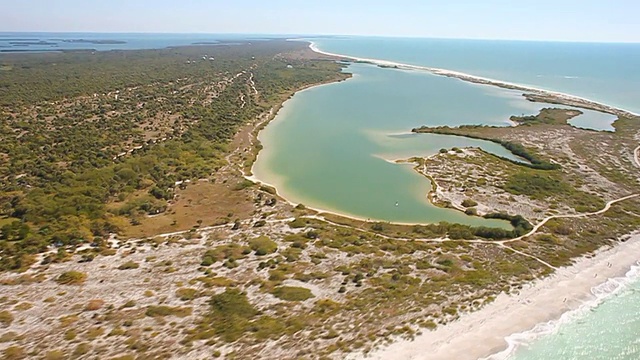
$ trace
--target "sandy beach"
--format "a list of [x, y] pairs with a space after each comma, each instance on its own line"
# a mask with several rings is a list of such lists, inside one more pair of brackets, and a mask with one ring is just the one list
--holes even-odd
[[487, 78], [451, 70], [424, 66], [420, 66], [384, 60], [365, 58], [361, 58], [333, 53], [320, 50], [314, 42], [311, 42], [309, 47], [313, 51], [323, 55], [332, 56], [352, 61], [364, 62], [379, 66], [407, 70], [411, 70], [426, 71], [436, 75], [450, 77], [477, 84], [493, 86], [514, 90], [522, 91], [524, 96], [531, 101], [549, 102], [563, 105], [572, 106], [608, 113], [618, 116], [627, 117], [631, 117], [639, 115], [630, 111], [605, 104], [585, 98], [559, 92], [542, 89], [536, 87]]
[[434, 331], [427, 330], [412, 341], [399, 340], [366, 356], [362, 355], [352, 355], [349, 359], [421, 360], [470, 359], [501, 360], [507, 358], [515, 344], [504, 339], [511, 335], [531, 330], [537, 325], [559, 319], [565, 313], [594, 303], [599, 299], [592, 292], [593, 288], [606, 283], [609, 279], [624, 277], [629, 270], [640, 261], [640, 235], [634, 234], [626, 242], [601, 250], [593, 256], [577, 259], [574, 265], [560, 269], [547, 278], [533, 282], [514, 295], [500, 294], [495, 301], [478, 311], [463, 315], [459, 320], [438, 328]]

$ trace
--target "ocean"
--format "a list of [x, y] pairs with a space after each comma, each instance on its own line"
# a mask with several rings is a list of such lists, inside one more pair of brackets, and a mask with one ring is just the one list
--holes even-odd
[[[409, 166], [396, 164], [393, 160], [430, 156], [444, 148], [475, 146], [504, 157], [510, 156], [503, 148], [490, 142], [422, 134], [410, 134], [411, 129], [425, 125], [429, 126], [475, 124], [508, 126], [510, 115], [536, 114], [541, 108], [555, 105], [528, 102], [520, 92], [434, 75], [426, 71], [383, 68], [369, 64], [352, 64], [345, 71], [353, 74], [353, 78], [345, 82], [330, 84], [300, 92], [285, 104], [275, 120], [259, 134], [263, 147], [253, 168], [254, 175], [261, 181], [275, 186], [281, 195], [292, 202], [357, 218], [400, 223], [435, 223], [444, 221], [479, 226], [506, 226], [498, 222], [464, 215], [459, 212], [434, 206], [425, 198], [431, 184]], [[380, 44], [359, 38], [352, 40], [355, 50], [346, 54], [355, 57], [370, 57], [387, 48], [395, 51], [392, 40], [384, 39]], [[613, 116], [592, 111], [586, 112], [571, 122], [579, 126], [612, 131]], [[343, 49], [349, 41], [337, 38], [312, 40], [323, 51], [344, 53]], [[409, 45], [397, 55], [387, 54], [385, 60], [407, 62], [406, 56], [416, 56]], [[428, 62], [418, 62], [414, 58], [413, 65], [431, 66]]]
[[[418, 71], [383, 69], [371, 65], [353, 64], [345, 70], [355, 75], [345, 82], [317, 87], [299, 93], [286, 103], [277, 117], [260, 135], [264, 147], [254, 168], [258, 177], [276, 185], [280, 193], [290, 200], [358, 217], [401, 222], [450, 221], [478, 225], [506, 226], [504, 224], [465, 216], [457, 212], [432, 207], [425, 198], [430, 184], [409, 166], [396, 164], [392, 160], [432, 154], [444, 147], [461, 146], [479, 146], [488, 151], [504, 156], [512, 156], [496, 144], [460, 138], [410, 134], [409, 129], [423, 125], [491, 124], [507, 126], [508, 115], [533, 114], [546, 105], [526, 102], [518, 92], [463, 82]], [[421, 39], [323, 37], [312, 39], [318, 48], [327, 52], [446, 69], [579, 96], [640, 114], [640, 44], [607, 44]], [[553, 321], [508, 338], [514, 350], [499, 356], [510, 360], [567, 359], [609, 359], [640, 360], [640, 271], [637, 267], [630, 270], [625, 278], [612, 279], [593, 289], [593, 300]], [[104, 34], [0, 33], [0, 51], [53, 51], [63, 49], [123, 50], [130, 49], [149, 49], [220, 41], [259, 40], [271, 37], [262, 35]], [[612, 117], [595, 112], [587, 112], [571, 122], [577, 126], [612, 131]], [[100, 43], [93, 40], [116, 40], [120, 43]], [[80, 42], [62, 40], [89, 40]]]
[[385, 60], [457, 71], [474, 75], [571, 94], [607, 104], [636, 113], [640, 113], [640, 73], [636, 68], [640, 62], [640, 44], [544, 42], [432, 39], [357, 38], [319, 38], [312, 39], [321, 50], [351, 56]]
[[[253, 168], [254, 175], [260, 180], [275, 186], [281, 195], [293, 202], [320, 209], [365, 219], [406, 223], [428, 223], [446, 221], [473, 225], [504, 226], [502, 222], [467, 216], [457, 211], [435, 207], [426, 198], [431, 184], [408, 165], [396, 164], [394, 160], [434, 154], [442, 148], [476, 146], [501, 156], [514, 158], [506, 149], [491, 142], [455, 137], [410, 133], [411, 129], [426, 124], [432, 125], [463, 124], [472, 119], [472, 123], [506, 125], [510, 114], [536, 112], [528, 107], [534, 104], [511, 92], [463, 82], [422, 72], [391, 70], [363, 64], [354, 64], [345, 70], [353, 74], [353, 78], [344, 82], [325, 85], [301, 92], [285, 103], [277, 117], [259, 134], [263, 147]], [[457, 100], [464, 100], [466, 106], [450, 106]]]
[[[640, 114], [640, 72], [634, 70], [640, 62], [640, 44], [607, 44], [456, 40], [366, 38], [322, 38], [313, 40], [320, 50], [361, 58], [370, 58], [457, 71], [479, 76], [575, 95], [635, 112]], [[514, 360], [545, 360], [549, 359], [568, 360], [640, 360], [640, 267], [633, 267], [624, 278], [610, 279], [605, 283], [592, 289], [592, 300], [554, 320], [507, 338], [511, 349], [490, 358]], [[607, 130], [606, 118], [590, 114], [591, 120], [582, 119], [582, 126]]]
[[223, 42], [228, 43], [247, 40], [257, 41], [270, 39], [272, 36], [256, 34], [165, 34], [143, 33], [78, 33], [0, 32], [0, 53], [25, 52], [40, 52], [70, 50], [95, 50], [99, 51], [120, 50], [158, 49], [176, 46], [209, 45]]
[[563, 314], [560, 319], [537, 325], [534, 329], [521, 333], [511, 335], [506, 339], [512, 349], [493, 356], [487, 360], [536, 360], [547, 359], [580, 360], [584, 359], [597, 360], [635, 360], [640, 359], [640, 285], [640, 262], [639, 265], [632, 267], [625, 277], [611, 279], [599, 286], [592, 289], [593, 299], [585, 303], [577, 309]]

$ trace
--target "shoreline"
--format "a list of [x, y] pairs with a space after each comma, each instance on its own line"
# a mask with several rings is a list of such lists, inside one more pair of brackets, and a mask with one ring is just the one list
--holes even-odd
[[[602, 247], [593, 254], [576, 259], [573, 265], [557, 269], [549, 276], [526, 284], [517, 295], [499, 294], [494, 302], [477, 311], [462, 315], [459, 320], [424, 333], [413, 340], [396, 339], [389, 345], [383, 346], [368, 355], [353, 352], [347, 359], [387, 359], [394, 360], [415, 359], [462, 359], [505, 360], [515, 352], [519, 345], [539, 336], [565, 322], [571, 315], [597, 306], [605, 299], [625, 286], [620, 284], [612, 291], [602, 294], [602, 290], [613, 282], [625, 278], [634, 269], [636, 274], [640, 266], [640, 257], [632, 255], [640, 252], [640, 234], [630, 234], [627, 241]], [[451, 77], [472, 83], [520, 91], [527, 100], [575, 107], [607, 113], [620, 117], [638, 117], [635, 113], [587, 99], [567, 94], [480, 77], [449, 70], [417, 66], [381, 60], [356, 58], [322, 51], [311, 41], [310, 49], [319, 53], [388, 68], [427, 71], [435, 75]]]
[[[621, 117], [617, 112], [631, 116], [638, 116], [625, 110], [619, 109], [567, 94], [559, 93], [528, 87], [443, 69], [424, 67], [374, 59], [359, 58], [327, 52], [320, 50], [313, 41], [297, 39], [291, 39], [288, 41], [303, 41], [309, 43], [309, 49], [318, 54], [330, 57], [337, 61], [351, 61], [364, 62], [383, 67], [404, 70], [412, 70], [427, 71], [435, 75], [452, 77], [475, 84], [523, 91], [536, 92], [532, 94], [525, 93], [521, 95], [533, 102], [546, 102], [553, 104], [577, 107], [590, 110], [604, 112]], [[301, 204], [310, 210], [315, 211], [317, 215], [328, 214], [350, 220], [359, 221], [373, 224], [379, 222], [394, 225], [410, 226], [429, 225], [434, 222], [417, 223], [399, 222], [377, 219], [365, 218], [342, 212], [336, 209], [324, 209], [320, 207], [312, 207], [302, 203], [296, 203], [285, 197], [279, 188], [273, 184], [262, 180], [255, 174], [255, 165], [264, 149], [260, 149], [253, 159], [248, 172], [243, 172], [243, 177], [247, 180], [260, 185], [264, 185], [273, 188], [277, 196], [290, 205], [294, 207]], [[316, 84], [308, 85], [291, 93], [284, 101], [274, 108], [271, 116], [254, 131], [256, 143], [255, 145], [262, 145], [259, 135], [272, 121], [276, 120], [280, 112], [288, 101], [292, 100], [295, 95], [321, 86], [330, 85], [353, 79], [353, 75], [344, 79], [327, 81]], [[582, 101], [611, 109], [611, 112], [578, 105], [568, 102], [562, 101]], [[434, 191], [429, 191], [425, 197], [430, 205], [443, 208], [432, 201], [431, 196]], [[544, 97], [539, 100], [530, 100], [527, 96], [537, 96]], [[545, 96], [553, 97], [556, 95], [561, 96], [559, 100], [554, 98], [545, 100]], [[464, 213], [464, 209], [452, 208], [452, 210]], [[394, 161], [397, 165], [406, 165], [405, 160], [401, 163]], [[509, 120], [506, 126], [514, 126], [513, 122]], [[397, 134], [416, 134], [412, 132], [400, 132]], [[428, 179], [431, 183], [431, 189], [433, 189], [433, 179]], [[389, 162], [388, 159], [382, 159]]]
[[414, 65], [391, 61], [367, 58], [361, 58], [328, 52], [319, 49], [314, 41], [307, 41], [310, 43], [309, 48], [313, 51], [320, 54], [336, 57], [352, 61], [370, 64], [385, 68], [411, 70], [426, 71], [435, 75], [449, 77], [472, 83], [497, 87], [512, 90], [522, 91], [525, 98], [530, 101], [535, 102], [544, 102], [552, 104], [563, 105], [575, 107], [607, 113], [620, 117], [636, 117], [640, 115], [627, 110], [570, 94], [560, 92], [541, 89], [533, 86], [522, 85], [505, 81], [497, 80], [446, 69]]
[[460, 319], [439, 327], [432, 331], [426, 330], [412, 340], [397, 339], [390, 345], [379, 348], [368, 355], [360, 354], [351, 354], [347, 359], [356, 360], [409, 360], [427, 359], [431, 360], [460, 359], [505, 360], [516, 351], [519, 345], [546, 333], [565, 322], [572, 314], [594, 308], [607, 298], [624, 288], [626, 284], [620, 284], [611, 291], [603, 293], [601, 289], [623, 277], [627, 284], [631, 279], [627, 275], [635, 269], [633, 280], [637, 280], [637, 270], [640, 264], [640, 233], [629, 234], [627, 241], [619, 242], [599, 250], [593, 255], [588, 255], [577, 259], [573, 265], [561, 268], [548, 276], [525, 285], [517, 294], [508, 295], [503, 293], [499, 294], [493, 302], [474, 312], [463, 314]]
[[[433, 224], [434, 223], [417, 223], [393, 222], [385, 220], [366, 218], [359, 217], [355, 215], [343, 213], [338, 210], [332, 210], [309, 206], [303, 203], [295, 203], [282, 194], [281, 190], [273, 184], [259, 178], [256, 174], [255, 169], [255, 165], [264, 149], [263, 147], [254, 158], [248, 173], [243, 173], [243, 178], [256, 184], [270, 187], [274, 189], [276, 195], [281, 199], [293, 207], [300, 205], [304, 205], [306, 209], [316, 212], [316, 216], [321, 216], [325, 214], [331, 215], [350, 220], [365, 222], [369, 224], [382, 223], [387, 223], [392, 225], [411, 226], [417, 226]], [[277, 119], [287, 102], [292, 100], [295, 95], [320, 87], [335, 84], [352, 79], [353, 75], [345, 79], [324, 82], [307, 86], [295, 91], [280, 104], [274, 108], [273, 114], [256, 130], [255, 135], [256, 145], [263, 145], [259, 137], [261, 132], [270, 124]], [[440, 207], [430, 201], [429, 196], [430, 192], [425, 196], [432, 206]], [[404, 163], [392, 162], [397, 165], [412, 165], [409, 163]], [[415, 134], [409, 131], [400, 134]], [[335, 55], [323, 54], [329, 56], [336, 57]], [[335, 61], [341, 61], [338, 57]], [[459, 211], [459, 209], [450, 209]], [[386, 159], [383, 160], [390, 162]]]

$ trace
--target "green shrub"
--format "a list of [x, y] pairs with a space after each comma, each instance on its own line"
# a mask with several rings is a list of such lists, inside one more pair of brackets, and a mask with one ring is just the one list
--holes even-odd
[[465, 214], [468, 215], [473, 216], [477, 216], [478, 214], [477, 209], [472, 207], [470, 208], [468, 208], [465, 210]]
[[474, 207], [478, 205], [479, 204], [475, 201], [471, 199], [466, 199], [462, 202], [462, 206], [466, 208]]
[[242, 259], [252, 251], [249, 247], [243, 246], [236, 244], [228, 244], [224, 245], [218, 246], [212, 249], [207, 250], [203, 256], [201, 264], [203, 266], [209, 266], [219, 261], [225, 260], [229, 260], [233, 262]]
[[65, 353], [61, 350], [53, 350], [47, 352], [44, 357], [44, 360], [62, 360], [66, 358], [66, 357]]
[[136, 301], [134, 300], [128, 300], [124, 305], [123, 303], [122, 308], [130, 308], [135, 307], [136, 303]]
[[252, 181], [245, 179], [242, 180], [242, 181], [233, 186], [233, 190], [235, 191], [239, 191], [253, 186], [255, 185]]
[[549, 175], [543, 174], [531, 174], [523, 172], [510, 176], [504, 186], [504, 189], [509, 192], [516, 195], [526, 195], [532, 198], [541, 200], [562, 194], [570, 193], [573, 189], [566, 183]]
[[8, 360], [18, 360], [25, 359], [27, 356], [26, 352], [20, 347], [16, 346], [10, 346], [4, 350], [3, 355], [4, 355], [3, 359]]
[[285, 250], [280, 252], [280, 254], [284, 256], [287, 262], [293, 262], [298, 261], [302, 253], [302, 250], [298, 248], [292, 247], [290, 247]]
[[244, 333], [250, 329], [250, 321], [259, 313], [249, 302], [245, 294], [234, 288], [227, 288], [225, 292], [212, 296], [210, 303], [211, 305], [211, 310], [204, 322], [213, 327], [216, 334], [220, 336], [224, 341], [233, 342], [240, 338]]
[[64, 340], [69, 341], [71, 341], [75, 339], [77, 335], [76, 331], [72, 329], [70, 329], [66, 331], [64, 335]]
[[191, 315], [192, 311], [192, 308], [186, 307], [173, 307], [162, 305], [158, 306], [149, 306], [146, 311], [144, 315], [151, 317], [161, 317], [168, 316], [185, 317]]
[[179, 299], [183, 301], [187, 301], [192, 300], [196, 298], [198, 294], [198, 290], [191, 288], [181, 288], [176, 291], [176, 295]]
[[265, 236], [260, 236], [260, 237], [253, 239], [249, 241], [249, 245], [252, 250], [254, 250], [256, 255], [261, 256], [269, 254], [276, 252], [278, 248], [276, 243], [267, 237]]
[[306, 288], [298, 287], [282, 286], [274, 289], [273, 295], [280, 299], [287, 301], [303, 301], [315, 297], [310, 290]]
[[81, 343], [76, 346], [76, 347], [73, 352], [73, 357], [76, 358], [81, 357], [81, 356], [86, 354], [91, 351], [92, 348], [90, 344], [86, 343]]
[[14, 318], [12, 314], [9, 311], [5, 310], [0, 312], [0, 324], [1, 324], [6, 327], [8, 327], [13, 322]]
[[84, 273], [76, 271], [68, 271], [63, 273], [55, 280], [58, 284], [65, 285], [79, 285], [84, 283], [87, 277], [88, 276]]
[[126, 270], [135, 269], [139, 268], [139, 264], [135, 262], [131, 261], [127, 261], [118, 267], [119, 270]]
[[274, 195], [278, 194], [277, 193], [276, 189], [270, 186], [262, 185], [259, 188], [260, 190], [268, 193]]
[[555, 245], [560, 243], [561, 242], [559, 238], [558, 239], [555, 235], [549, 234], [537, 234], [534, 240], [550, 244], [554, 244]]
[[303, 228], [307, 226], [307, 222], [305, 219], [301, 218], [297, 218], [290, 222], [289, 225], [290, 227], [295, 229], [299, 228]]

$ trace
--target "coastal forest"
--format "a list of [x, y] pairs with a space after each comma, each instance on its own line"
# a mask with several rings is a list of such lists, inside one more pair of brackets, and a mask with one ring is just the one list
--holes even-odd
[[[282, 41], [270, 41], [251, 44], [183, 47], [159, 50], [94, 52], [84, 51], [38, 54], [5, 54], [0, 59], [0, 177], [2, 181], [0, 189], [0, 269], [5, 270], [23, 269], [34, 263], [36, 254], [43, 252], [53, 245], [61, 249], [69, 245], [92, 243], [98, 246], [111, 234], [121, 232], [124, 227], [138, 223], [141, 217], [162, 213], [173, 198], [176, 184], [211, 178], [225, 162], [224, 157], [228, 144], [239, 128], [300, 87], [340, 77], [340, 66], [333, 62], [286, 58], [280, 54], [303, 49], [304, 44]], [[62, 249], [57, 257], [65, 257]]]
[[[366, 221], [314, 210], [302, 204], [289, 204], [273, 187], [254, 181], [250, 170], [262, 147], [257, 135], [296, 92], [310, 87], [349, 79], [349, 60], [316, 53], [305, 42], [259, 40], [150, 50], [88, 51], [0, 54], [0, 315], [0, 354], [7, 359], [169, 359], [173, 358], [278, 359], [340, 359], [365, 356], [399, 339], [411, 340], [491, 304], [501, 294], [516, 294], [533, 281], [542, 279], [579, 258], [624, 241], [640, 226], [638, 118], [619, 115], [613, 133], [575, 128], [567, 122], [581, 111], [547, 108], [534, 115], [511, 118], [514, 126], [419, 127], [412, 132], [462, 136], [496, 142], [512, 152], [520, 161], [502, 158], [477, 148], [442, 149], [436, 154], [404, 160], [431, 185], [427, 198], [434, 205], [476, 216], [505, 221], [501, 229], [448, 223], [398, 224], [381, 221]], [[382, 71], [400, 71], [390, 66]]]

